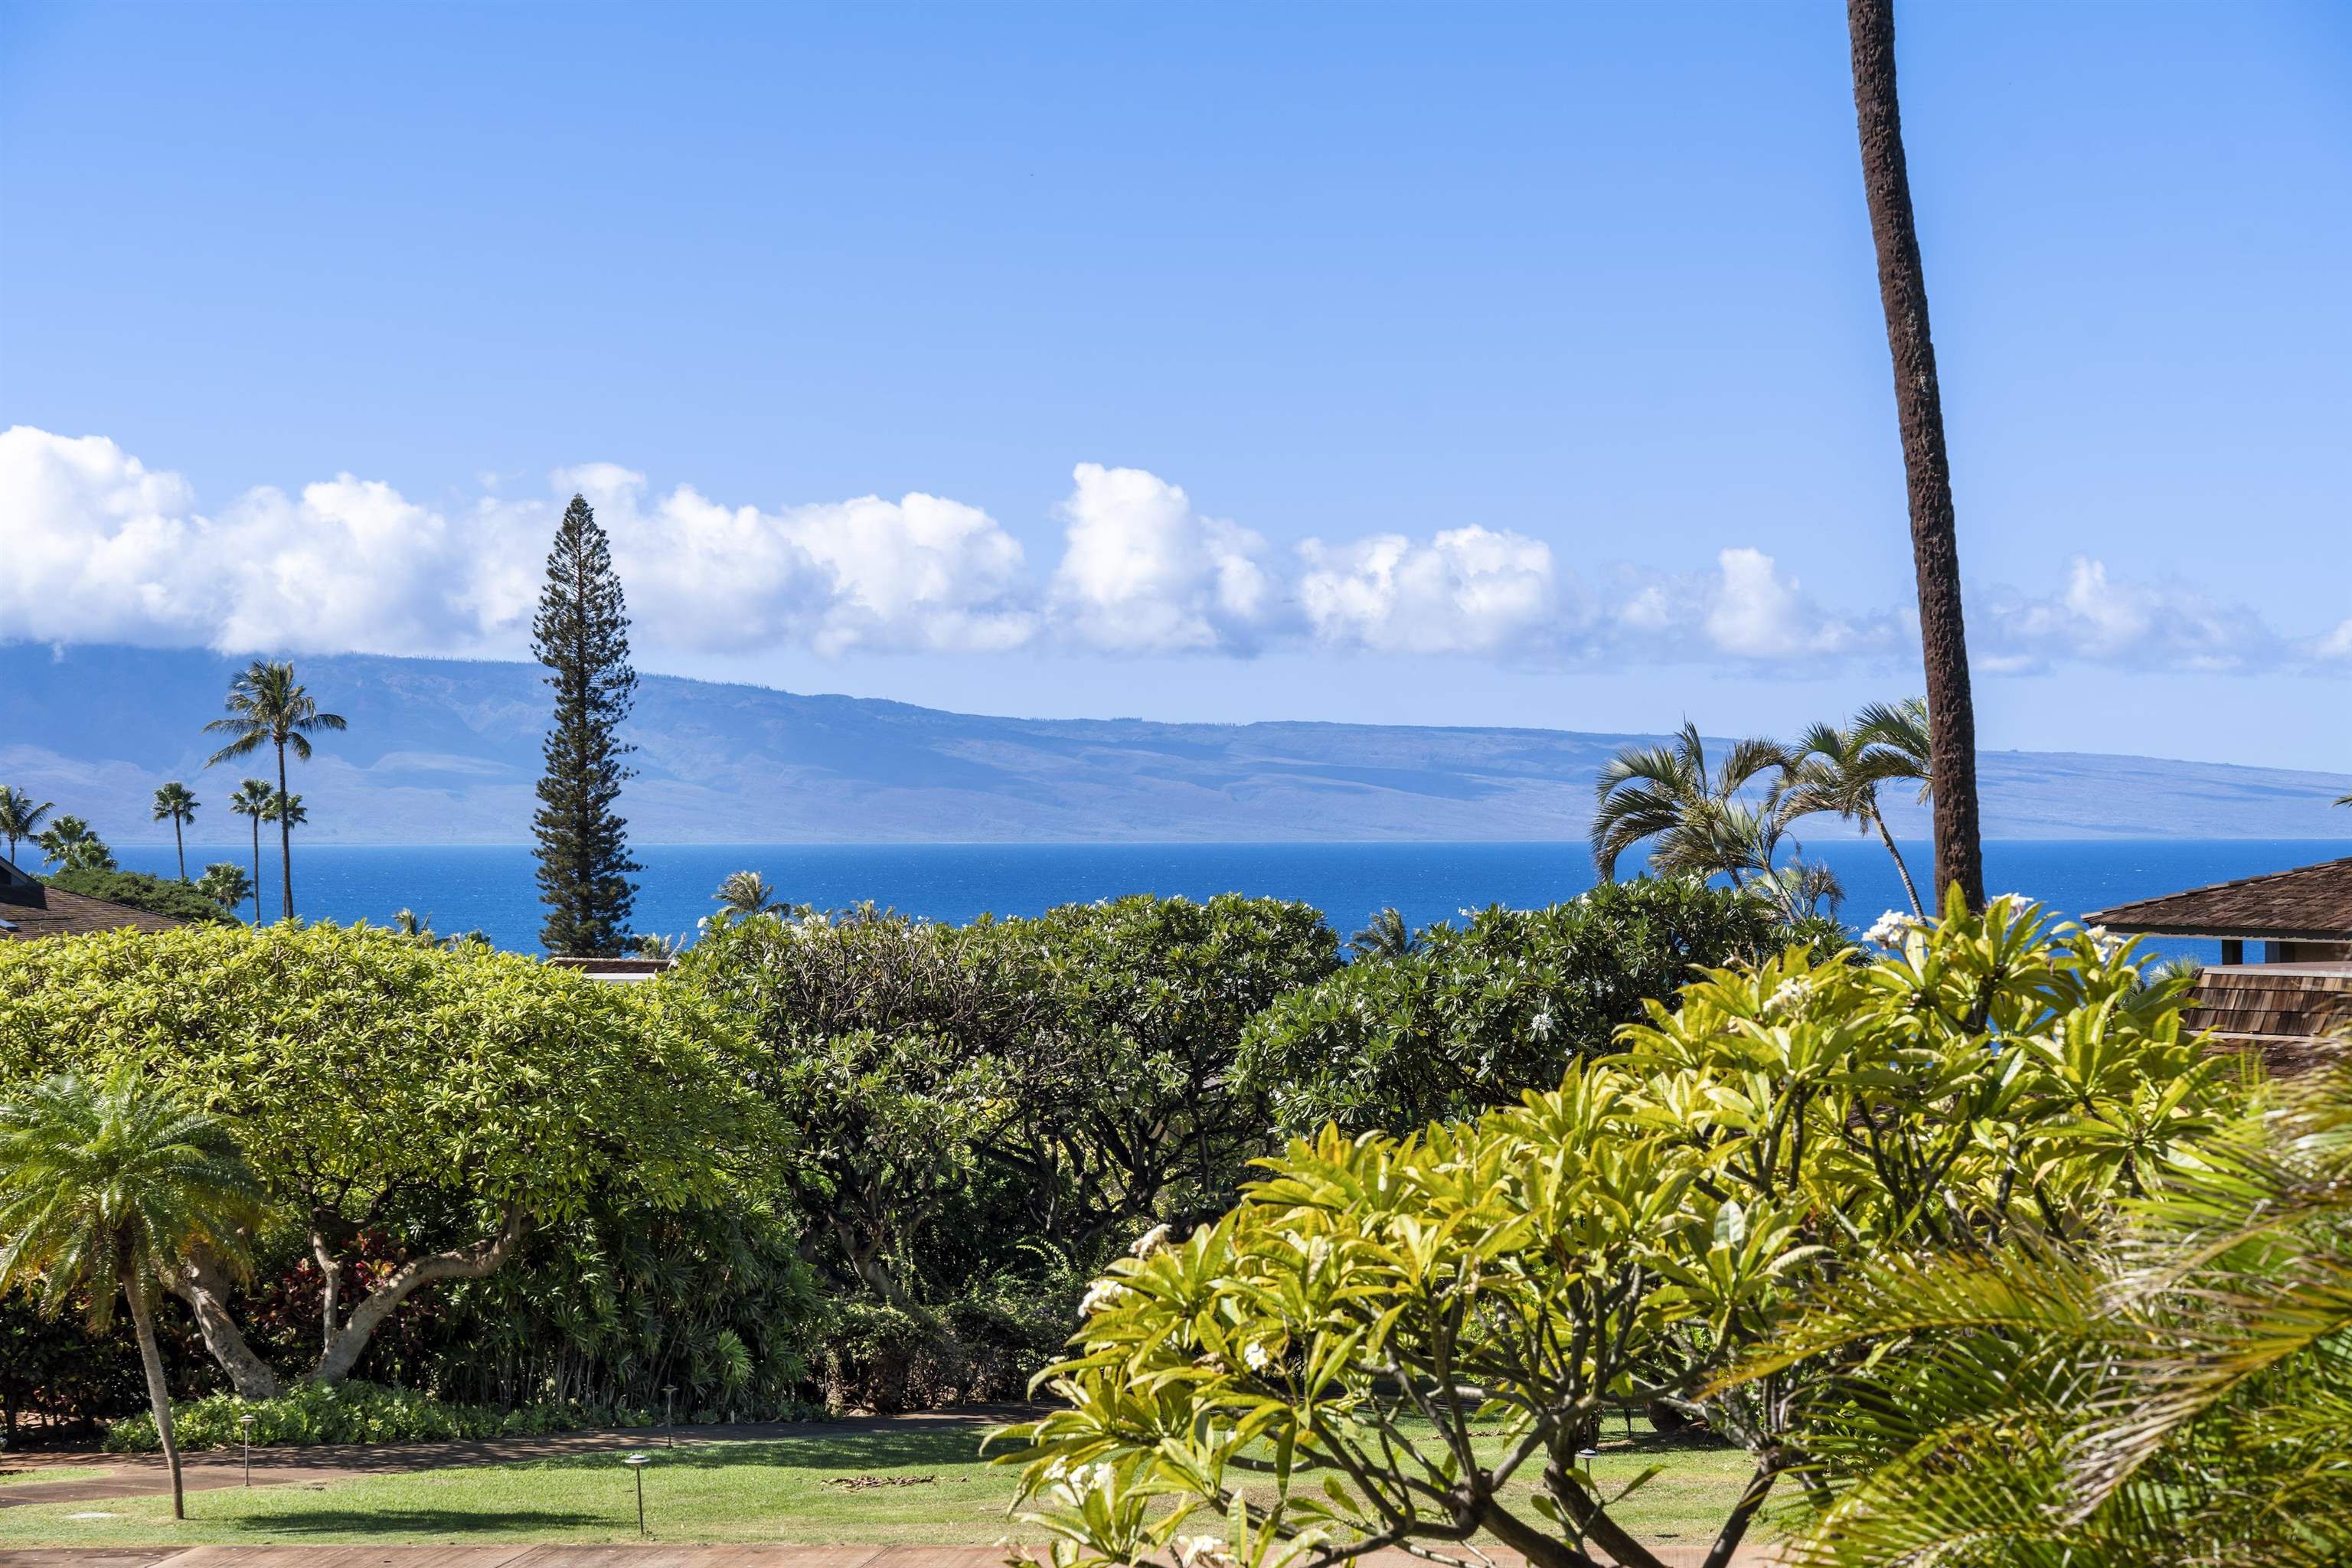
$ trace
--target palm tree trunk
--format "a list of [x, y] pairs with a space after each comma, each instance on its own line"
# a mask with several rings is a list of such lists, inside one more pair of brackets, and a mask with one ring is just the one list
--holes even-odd
[[278, 785], [279, 817], [281, 835], [281, 866], [283, 898], [283, 920], [290, 923], [294, 918], [294, 904], [291, 889], [290, 860], [290, 822], [284, 808], [288, 799], [284, 741], [280, 740], [277, 746]]
[[261, 884], [259, 880], [259, 825], [260, 817], [257, 814], [253, 816], [253, 840], [252, 861], [253, 868], [252, 894], [254, 904], [254, 926], [257, 930], [261, 922]]
[[170, 1399], [150, 1306], [136, 1279], [127, 1270], [121, 1281], [129, 1305], [139, 1346], [152, 1409], [156, 1421], [160, 1443], [172, 1482], [173, 1519], [185, 1519], [181, 1466], [174, 1437]]
[[185, 869], [184, 848], [181, 820], [175, 813], [173, 819], [174, 824], [175, 844], [179, 870], [179, 879], [184, 882], [187, 880]]
[[1863, 170], [1893, 366], [1906, 478], [1930, 725], [1937, 897], [1957, 884], [1971, 910], [1984, 904], [1972, 701], [1965, 640], [1954, 506], [1925, 285], [1901, 133], [1895, 68], [1893, 0], [1847, 0], [1852, 64]]
[[1914, 915], [1924, 915], [1924, 909], [1906, 865], [1880, 813], [1874, 807], [1870, 812], [1870, 818], [1895, 863]]

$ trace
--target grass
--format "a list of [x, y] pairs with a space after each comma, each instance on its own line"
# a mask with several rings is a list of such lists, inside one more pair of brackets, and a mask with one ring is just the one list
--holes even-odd
[[[165, 1495], [0, 1508], [0, 1545], [249, 1544], [268, 1542], [489, 1543], [636, 1541], [634, 1480], [615, 1453], [304, 1484], [189, 1491], [187, 1521], [173, 1522]], [[749, 1542], [980, 1544], [1041, 1539], [1040, 1532], [1006, 1517], [1015, 1491], [1013, 1472], [977, 1458], [975, 1428], [914, 1427], [659, 1449], [645, 1476], [649, 1533], [663, 1542]], [[1607, 1442], [1592, 1468], [1603, 1486], [1621, 1487], [1653, 1462], [1665, 1472], [1612, 1512], [1635, 1534], [1653, 1541], [1694, 1543], [1710, 1540], [1749, 1475], [1747, 1457], [1733, 1449], [1665, 1443], [1644, 1433]], [[73, 1521], [67, 1515], [96, 1510], [120, 1517]]]
[[104, 1478], [113, 1472], [107, 1466], [77, 1466], [68, 1468], [51, 1466], [13, 1465], [0, 1460], [0, 1487], [43, 1480], [86, 1479]]

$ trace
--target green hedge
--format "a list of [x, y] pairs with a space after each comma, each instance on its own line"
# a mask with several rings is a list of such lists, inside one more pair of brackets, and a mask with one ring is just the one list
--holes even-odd
[[63, 870], [44, 879], [49, 885], [80, 896], [101, 900], [196, 923], [236, 924], [236, 919], [189, 882], [159, 878], [147, 873], [82, 868]]
[[[425, 1394], [355, 1381], [332, 1386], [304, 1383], [273, 1401], [247, 1401], [224, 1393], [174, 1404], [174, 1435], [183, 1451], [236, 1447], [242, 1438], [241, 1416], [253, 1415], [251, 1440], [257, 1446], [397, 1442], [531, 1436], [597, 1426], [643, 1426], [656, 1424], [657, 1414], [635, 1409], [599, 1409], [577, 1405], [525, 1406], [506, 1412], [491, 1406], [448, 1403]], [[152, 1415], [142, 1413], [111, 1424], [103, 1445], [110, 1452], [155, 1452], [160, 1447]]]

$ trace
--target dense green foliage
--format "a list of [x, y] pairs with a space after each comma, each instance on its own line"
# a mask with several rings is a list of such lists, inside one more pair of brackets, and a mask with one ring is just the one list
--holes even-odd
[[[1346, 1131], [1400, 1131], [1514, 1104], [1526, 1090], [1555, 1087], [1570, 1061], [1613, 1049], [1615, 1030], [1642, 1018], [1648, 999], [1673, 996], [1697, 969], [1776, 953], [1793, 933], [1762, 900], [1680, 878], [1603, 884], [1572, 901], [1530, 911], [1489, 907], [1463, 924], [1433, 926], [1403, 956], [1359, 960], [1316, 985], [1280, 997], [1249, 1027], [1235, 1067], [1242, 1083], [1265, 1101], [1279, 1127], [1297, 1136], [1331, 1121]], [[1833, 942], [1837, 928], [1823, 921], [1794, 931], [1797, 940]]]
[[1152, 1220], [1221, 1209], [1263, 1137], [1263, 1110], [1231, 1086], [1231, 1067], [1247, 1021], [1278, 994], [1331, 971], [1337, 944], [1318, 913], [1307, 906], [1227, 895], [1203, 903], [1137, 898], [1057, 909], [1040, 918], [946, 926], [874, 910], [719, 917], [684, 961], [673, 983], [709, 998], [746, 1030], [753, 1085], [795, 1125], [801, 1147], [779, 1172], [824, 1244], [819, 1255], [841, 1281], [861, 1283], [894, 1307], [944, 1301], [1007, 1268], [1034, 1273], [1075, 1257], [1087, 1266]]
[[[63, 890], [189, 921], [203, 923], [234, 923], [234, 917], [196, 885], [139, 872], [68, 868], [43, 879], [49, 884]], [[246, 896], [240, 888], [237, 897]]]
[[533, 625], [533, 653], [550, 672], [544, 679], [553, 694], [552, 721], [542, 743], [544, 765], [533, 822], [538, 885], [548, 911], [541, 942], [553, 954], [610, 957], [625, 952], [635, 889], [628, 877], [640, 868], [627, 852], [625, 824], [615, 809], [622, 784], [631, 775], [622, 760], [630, 749], [616, 734], [632, 703], [636, 678], [629, 659], [625, 597], [605, 536], [583, 496], [573, 496], [558, 525]]
[[[1793, 949], [1770, 962], [1715, 971], [1625, 1033], [1623, 1053], [1576, 1060], [1559, 1087], [1475, 1121], [1349, 1140], [1334, 1130], [1291, 1145], [1240, 1207], [1174, 1245], [1145, 1243], [1092, 1289], [1077, 1350], [1052, 1376], [1066, 1407], [1023, 1429], [1024, 1483], [1066, 1563], [1130, 1562], [1172, 1550], [1189, 1560], [1328, 1563], [1377, 1544], [1462, 1542], [1481, 1531], [1548, 1568], [1582, 1568], [1590, 1545], [1620, 1563], [1655, 1568], [1656, 1557], [1619, 1526], [1580, 1453], [1612, 1404], [1657, 1400], [1700, 1416], [1750, 1452], [1756, 1484], [1721, 1525], [1719, 1561], [1782, 1472], [1805, 1470], [1804, 1413], [1850, 1362], [1726, 1381], [1724, 1371], [1801, 1321], [1811, 1294], [1902, 1248], [1998, 1247], [2028, 1231], [2059, 1243], [2095, 1232], [2119, 1198], [2147, 1190], [2217, 1132], [2231, 1100], [2223, 1074], [2180, 1030], [2178, 983], [2147, 984], [2120, 945], [2078, 931], [2048, 939], [2036, 910], [2002, 900], [1977, 918], [1959, 907], [1867, 964]], [[1472, 1438], [1491, 1428], [1505, 1438], [1500, 1457], [1477, 1457]]]
[[[656, 1213], [719, 1203], [728, 1192], [725, 1156], [757, 1161], [768, 1123], [726, 1068], [727, 1033], [680, 987], [609, 987], [474, 944], [448, 952], [373, 930], [189, 927], [157, 936], [128, 932], [0, 948], [0, 1082], [132, 1064], [232, 1125], [285, 1230], [263, 1261], [306, 1249], [320, 1261], [318, 1332], [309, 1373], [331, 1382], [354, 1371], [375, 1330], [409, 1295], [436, 1282], [494, 1274], [530, 1230], [576, 1220], [609, 1193]], [[201, 1258], [171, 1283], [197, 1308], [208, 1346], [246, 1394], [275, 1393], [280, 1376], [248, 1346]]]

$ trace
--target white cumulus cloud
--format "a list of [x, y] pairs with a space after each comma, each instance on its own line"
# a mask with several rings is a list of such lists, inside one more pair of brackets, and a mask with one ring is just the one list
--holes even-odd
[[1296, 590], [1300, 609], [1318, 640], [1329, 645], [1387, 652], [1497, 654], [1522, 651], [1559, 636], [1559, 586], [1549, 545], [1526, 535], [1474, 526], [1439, 531], [1427, 543], [1388, 533], [1337, 545], [1312, 539], [1298, 548], [1303, 569]]
[[2180, 584], [2117, 580], [2100, 560], [2079, 555], [2071, 562], [2065, 584], [2054, 595], [2034, 597], [1998, 589], [1986, 596], [1984, 614], [1970, 616], [1971, 642], [1990, 670], [2024, 670], [2070, 662], [2219, 672], [2276, 666], [2294, 657], [2286, 642], [2250, 606], [2224, 603]]
[[1251, 647], [1280, 608], [1274, 577], [1265, 563], [1265, 542], [1247, 529], [1196, 512], [1183, 489], [1145, 470], [1081, 463], [1073, 470], [1074, 492], [1056, 509], [1066, 527], [1065, 553], [1051, 584], [1050, 599], [1067, 636], [1098, 648], [1129, 653], [1165, 653]]

